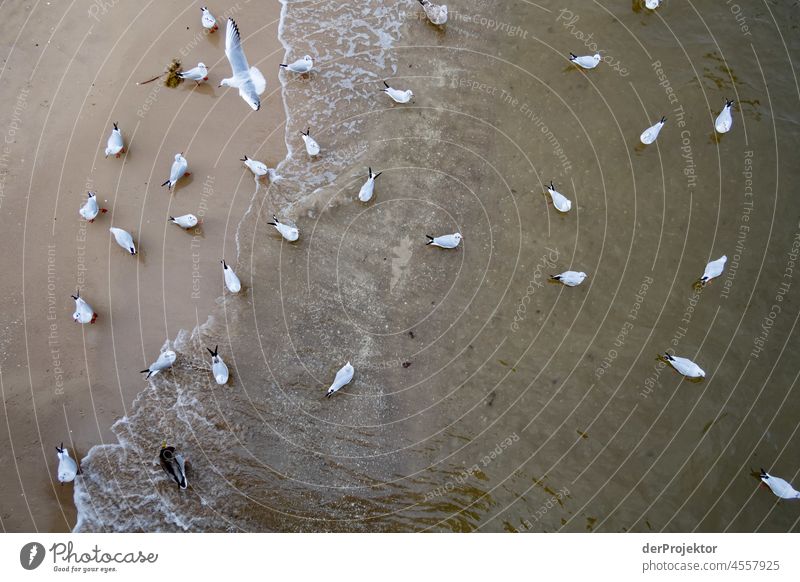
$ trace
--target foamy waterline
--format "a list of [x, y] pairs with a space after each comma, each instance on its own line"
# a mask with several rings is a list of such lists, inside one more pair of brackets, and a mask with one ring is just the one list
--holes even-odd
[[[312, 195], [350, 168], [368, 149], [352, 142], [358, 134], [359, 121], [347, 121], [352, 112], [367, 111], [374, 89], [368, 85], [397, 70], [391, 50], [402, 24], [399, 2], [369, 8], [371, 20], [352, 16], [360, 7], [326, 4], [295, 8], [298, 22], [289, 23], [293, 10], [288, 0], [281, 0], [278, 39], [284, 49], [284, 63], [297, 58], [308, 52], [314, 56], [316, 72], [313, 84], [300, 85], [292, 73], [280, 72], [281, 96], [285, 117], [284, 141], [287, 153], [277, 166], [277, 172], [283, 179], [279, 185], [270, 183], [263, 193], [285, 215], [311, 213]], [[224, 487], [198, 493], [203, 508], [193, 508], [190, 501], [178, 507], [165, 490], [166, 482], [156, 461], [148, 462], [149, 456], [164, 439], [169, 439], [173, 428], [160, 426], [158, 415], [165, 405], [186, 427], [173, 427], [194, 434], [201, 423], [206, 441], [224, 441], [226, 437], [209, 418], [214, 413], [200, 400], [206, 380], [193, 378], [190, 371], [204, 366], [203, 338], [218, 324], [213, 315], [191, 331], [180, 330], [174, 340], [167, 340], [161, 349], [171, 348], [178, 353], [178, 360], [172, 372], [155, 376], [135, 398], [128, 414], [114, 423], [112, 429], [119, 442], [93, 446], [81, 461], [82, 465], [96, 467], [75, 481], [74, 496], [78, 517], [73, 531], [143, 530], [174, 531], [222, 529], [241, 532], [242, 527], [209, 507], [229, 493]], [[309, 125], [326, 134], [321, 159], [308, 159], [303, 148], [297, 147], [299, 129]], [[235, 237], [237, 265], [243, 260], [243, 236], [247, 227], [265, 204], [256, 191], [238, 222]], [[318, 13], [330, 11], [332, 18], [323, 28], [326, 35], [334, 35], [334, 43], [311, 42], [301, 33], [325, 21]], [[351, 64], [349, 59], [365, 54], [365, 48], [352, 41], [342, 49], [340, 40], [366, 35], [366, 30], [375, 35], [366, 37], [368, 60]], [[115, 470], [114, 464], [122, 461], [138, 468], [127, 473], [128, 467]], [[330, 129], [335, 126], [340, 145], [336, 147]], [[148, 434], [137, 434], [135, 426], [141, 422]], [[219, 307], [226, 310], [226, 325], [229, 311], [237, 309], [229, 304]], [[246, 265], [240, 264], [237, 269], [247, 278]], [[352, 26], [349, 31], [341, 28], [344, 22]], [[221, 296], [216, 303], [223, 305], [227, 298]], [[344, 99], [350, 107], [338, 107]]]

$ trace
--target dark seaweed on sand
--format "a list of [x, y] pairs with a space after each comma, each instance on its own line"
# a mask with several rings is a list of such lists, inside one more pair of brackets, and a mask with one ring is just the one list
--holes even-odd
[[176, 59], [173, 59], [167, 68], [166, 73], [166, 77], [164, 81], [165, 86], [172, 88], [178, 87], [177, 86], [184, 81], [178, 74], [182, 72], [180, 60]]

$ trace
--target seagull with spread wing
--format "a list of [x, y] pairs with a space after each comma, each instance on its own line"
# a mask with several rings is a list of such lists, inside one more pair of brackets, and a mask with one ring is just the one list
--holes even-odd
[[240, 96], [248, 103], [253, 110], [260, 110], [260, 96], [266, 90], [266, 80], [258, 68], [249, 66], [242, 47], [238, 27], [233, 19], [229, 18], [227, 22], [226, 39], [226, 47], [225, 52], [231, 66], [233, 76], [222, 80], [219, 86], [226, 86], [238, 88]]

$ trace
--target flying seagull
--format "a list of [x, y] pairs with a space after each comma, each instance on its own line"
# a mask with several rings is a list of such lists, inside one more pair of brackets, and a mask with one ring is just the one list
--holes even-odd
[[231, 66], [233, 76], [222, 80], [219, 86], [226, 86], [238, 88], [240, 96], [256, 111], [260, 108], [260, 96], [266, 90], [266, 80], [258, 68], [249, 66], [242, 47], [238, 28], [233, 18], [228, 18], [226, 34], [226, 47], [225, 52]]

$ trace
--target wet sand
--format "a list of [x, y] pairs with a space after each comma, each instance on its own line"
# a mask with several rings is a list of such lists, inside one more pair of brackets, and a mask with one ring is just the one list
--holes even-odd
[[[94, 445], [116, 440], [109, 429], [146, 385], [139, 372], [156, 358], [164, 341], [205, 321], [222, 291], [221, 257], [236, 264], [236, 226], [250, 204], [254, 191], [252, 175], [238, 160], [244, 153], [273, 167], [285, 156], [284, 113], [277, 76], [284, 49], [276, 39], [280, 4], [238, 1], [225, 11], [238, 21], [249, 63], [260, 68], [268, 81], [260, 112], [252, 112], [235, 90], [216, 87], [231, 72], [225, 56], [223, 6], [213, 9], [222, 29], [208, 36], [200, 26], [200, 3], [164, 2], [146, 4], [79, 1], [70, 7], [56, 3], [7, 4], [2, 7], [3, 51], [0, 127], [3, 131], [0, 209], [4, 275], [0, 284], [5, 301], [0, 328], [3, 413], [0, 422], [0, 463], [9, 470], [0, 491], [0, 523], [5, 531], [69, 531], [76, 521], [71, 486], [57, 483], [55, 447], [61, 441], [81, 458]], [[202, 60], [210, 69], [209, 82], [198, 87], [188, 80], [173, 90], [158, 82], [136, 86], [162, 71], [176, 57], [186, 70]], [[161, 187], [177, 151], [187, 156], [191, 177], [181, 180], [173, 194]], [[100, 316], [94, 325], [81, 326], [71, 321], [76, 287]], [[113, 241], [107, 229], [114, 224], [132, 232], [140, 251], [137, 257], [126, 255]], [[113, 122], [119, 122], [128, 151], [118, 159], [102, 157]], [[108, 212], [88, 225], [77, 213], [90, 189]], [[193, 213], [203, 220], [201, 227], [187, 232], [167, 222], [168, 215]]]

